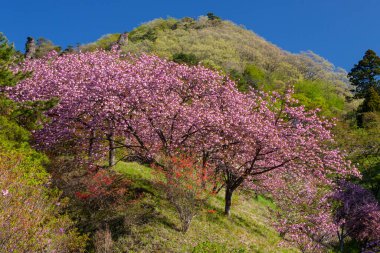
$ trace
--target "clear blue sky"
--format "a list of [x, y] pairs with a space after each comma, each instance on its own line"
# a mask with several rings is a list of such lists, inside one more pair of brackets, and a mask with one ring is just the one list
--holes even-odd
[[104, 34], [128, 31], [142, 23], [156, 18], [169, 16], [179, 18], [186, 16], [195, 17], [211, 12], [223, 18], [241, 24], [282, 48], [291, 52], [297, 52], [311, 50], [327, 59], [337, 66], [343, 67], [348, 70], [361, 58], [365, 50], [370, 48], [380, 54], [380, 0], [228, 0], [137, 0], [131, 1], [123, 0], [5, 0], [0, 2], [0, 30], [16, 45], [17, 49], [24, 50], [24, 44], [27, 36], [44, 37], [63, 47], [80, 43], [92, 42]]

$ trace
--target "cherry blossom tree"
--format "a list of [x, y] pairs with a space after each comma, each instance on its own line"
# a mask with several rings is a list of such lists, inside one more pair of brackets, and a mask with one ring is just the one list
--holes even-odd
[[143, 55], [139, 57], [123, 55], [116, 51], [96, 51], [91, 53], [68, 54], [59, 56], [54, 52], [42, 59], [27, 60], [19, 69], [34, 72], [32, 77], [19, 83], [17, 87], [9, 91], [15, 100], [47, 100], [57, 97], [59, 101], [58, 105], [47, 113], [52, 121], [34, 135], [39, 145], [45, 148], [49, 148], [59, 141], [68, 140], [87, 151], [87, 157], [104, 158], [107, 151], [110, 167], [116, 163], [115, 152], [116, 148], [125, 148], [129, 155], [137, 156], [146, 161], [158, 164], [161, 156], [172, 157], [185, 152], [199, 160], [200, 164], [214, 167], [215, 171], [223, 171], [225, 192], [225, 213], [229, 215], [234, 191], [242, 186], [257, 189], [261, 184], [288, 174], [298, 178], [312, 177], [327, 185], [331, 184], [331, 174], [345, 175], [356, 174], [339, 150], [332, 148], [333, 137], [330, 131], [332, 124], [319, 118], [316, 111], [306, 111], [304, 107], [294, 105], [298, 102], [291, 98], [291, 90], [284, 97], [274, 93], [270, 96], [253, 91], [245, 94], [238, 91], [235, 84], [225, 76], [200, 66], [190, 66], [182, 65], [152, 56]]
[[255, 189], [260, 185], [256, 182], [263, 182], [279, 178], [284, 174], [290, 174], [294, 177], [312, 177], [329, 186], [332, 182], [329, 175], [333, 174], [346, 175], [357, 175], [357, 171], [353, 169], [340, 151], [332, 147], [333, 137], [330, 131], [333, 123], [320, 119], [317, 115], [317, 111], [306, 111], [304, 107], [293, 105], [298, 101], [291, 99], [291, 90], [286, 96], [281, 96], [275, 93], [270, 97], [253, 93], [241, 97], [236, 100], [224, 101], [226, 105], [231, 102], [234, 106], [226, 106], [223, 114], [224, 122], [220, 125], [224, 128], [219, 134], [225, 143], [235, 143], [231, 147], [218, 153], [217, 160], [225, 175], [226, 197], [225, 213], [229, 215], [232, 194], [239, 186], [245, 185]]
[[273, 178], [262, 187], [267, 190], [263, 192], [273, 197], [273, 200], [278, 209], [272, 211], [275, 216], [274, 225], [285, 240], [294, 243], [303, 252], [324, 252], [336, 244], [338, 227], [335, 223], [332, 215], [331, 204], [329, 197], [331, 193], [329, 188], [321, 185], [318, 179], [312, 176], [300, 177], [286, 174]]
[[55, 97], [59, 99], [59, 105], [47, 113], [51, 120], [42, 130], [35, 133], [35, 137], [40, 146], [48, 148], [62, 140], [70, 140], [87, 148], [89, 157], [95, 153], [94, 148], [98, 145], [97, 153], [102, 150], [101, 144], [108, 141], [109, 165], [115, 165], [115, 149], [119, 147], [128, 148], [134, 154], [149, 160], [161, 153], [169, 156], [178, 149], [187, 150], [192, 152], [202, 147], [206, 136], [216, 138], [208, 134], [217, 131], [218, 115], [210, 110], [217, 105], [220, 95], [229, 91], [235, 92], [233, 83], [217, 73], [202, 67], [190, 67], [174, 63], [151, 56], [142, 56], [138, 58], [130, 56], [123, 56], [116, 52], [97, 51], [92, 53], [73, 54], [58, 56], [53, 52], [46, 58], [26, 61], [20, 68], [25, 71], [33, 71], [33, 77], [23, 81], [10, 93], [13, 98], [19, 100], [48, 100]]
[[344, 246], [344, 239], [349, 236], [364, 244], [370, 244], [376, 242], [380, 237], [380, 206], [376, 199], [371, 192], [351, 182], [342, 181], [338, 183], [338, 188], [332, 196], [334, 200], [338, 201], [338, 207], [336, 208], [334, 216], [335, 222], [339, 227], [338, 234], [341, 252], [343, 252]]

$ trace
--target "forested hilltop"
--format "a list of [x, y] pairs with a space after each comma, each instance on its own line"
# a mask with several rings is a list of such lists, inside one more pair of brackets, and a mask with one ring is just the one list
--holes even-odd
[[0, 51], [0, 247], [5, 252], [221, 252], [380, 252], [380, 176], [380, 58], [370, 49], [349, 73], [310, 51], [294, 54], [283, 50], [243, 27], [209, 13], [198, 18], [156, 19], [127, 32], [105, 35], [93, 43], [62, 48], [45, 38], [27, 38], [25, 55], [18, 51], [1, 34]]

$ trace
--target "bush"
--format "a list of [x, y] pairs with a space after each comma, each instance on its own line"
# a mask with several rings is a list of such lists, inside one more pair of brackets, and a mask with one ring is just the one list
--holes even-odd
[[311, 109], [320, 108], [325, 116], [335, 116], [343, 111], [345, 101], [343, 96], [338, 94], [335, 88], [330, 84], [326, 82], [320, 81], [306, 81], [299, 82], [295, 84], [295, 98], [298, 99], [301, 104], [305, 105], [307, 109]]
[[189, 65], [196, 65], [200, 62], [194, 54], [176, 53], [178, 54], [174, 54], [172, 58], [173, 61], [179, 63], [183, 63]]
[[0, 204], [0, 248], [6, 252], [55, 252], [59, 253], [74, 252], [84, 252], [84, 248], [87, 240], [87, 236], [80, 236], [78, 232], [73, 227], [73, 223], [67, 215], [60, 215], [60, 210], [66, 201], [61, 199], [57, 191], [50, 190], [44, 186], [49, 184], [48, 176], [40, 165], [38, 160], [30, 159], [30, 156], [36, 156], [36, 153], [27, 149], [23, 152], [13, 150], [8, 152], [0, 147], [0, 187], [1, 191]]
[[167, 200], [171, 203], [176, 210], [178, 214], [181, 224], [180, 231], [186, 233], [193, 218], [198, 212], [203, 203], [207, 199], [208, 193], [206, 185], [209, 172], [208, 172], [206, 167], [202, 168], [193, 158], [184, 156], [166, 158], [163, 162], [165, 168], [157, 168], [164, 175], [164, 179], [160, 182], [166, 193]]
[[110, 231], [108, 226], [106, 226], [106, 227], [103, 231], [103, 229], [98, 230], [95, 234], [94, 242], [95, 248], [95, 252], [98, 253], [112, 253], [113, 251], [113, 247], [114, 243], [112, 239], [112, 236], [111, 231]]
[[359, 126], [362, 127], [369, 129], [372, 129], [377, 127], [378, 125], [379, 127], [380, 119], [380, 113], [378, 112], [367, 112], [363, 113], [359, 113], [357, 117], [358, 119]]

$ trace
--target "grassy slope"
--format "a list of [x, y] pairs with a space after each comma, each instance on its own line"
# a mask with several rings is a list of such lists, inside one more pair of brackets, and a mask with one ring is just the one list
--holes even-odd
[[[199, 215], [195, 217], [188, 232], [185, 234], [178, 232], [179, 222], [175, 211], [164, 198], [164, 194], [155, 185], [155, 176], [151, 169], [135, 163], [126, 163], [120, 162], [115, 169], [133, 181], [132, 190], [138, 192], [144, 192], [138, 204], [131, 205], [130, 216], [135, 224], [139, 217], [145, 220], [138, 225], [131, 225], [129, 235], [119, 238], [117, 244], [120, 251], [127, 249], [131, 252], [192, 252], [196, 245], [203, 243], [203, 249], [195, 252], [297, 252], [296, 250], [279, 246], [281, 239], [276, 231], [270, 225], [270, 213], [268, 209], [270, 203], [261, 198], [255, 199], [248, 193], [237, 193], [233, 201], [232, 217], [226, 217], [222, 214], [223, 210], [223, 196], [221, 195], [211, 198], [207, 206]], [[216, 210], [216, 213], [211, 213], [206, 210]]]

